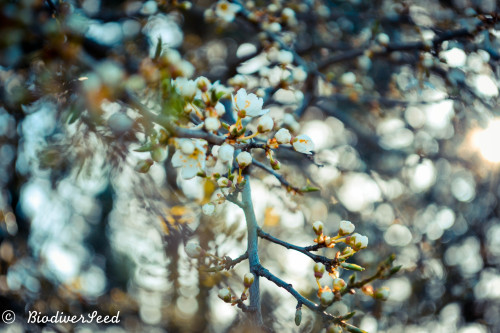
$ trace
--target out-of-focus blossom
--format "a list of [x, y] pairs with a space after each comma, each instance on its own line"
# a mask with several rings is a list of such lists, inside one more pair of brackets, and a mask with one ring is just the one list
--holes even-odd
[[200, 255], [202, 250], [199, 244], [194, 242], [189, 242], [185, 247], [185, 251], [188, 256], [192, 258], [198, 258]]
[[267, 109], [262, 109], [263, 103], [263, 99], [258, 97], [254, 93], [247, 94], [245, 89], [242, 88], [238, 90], [237, 95], [233, 95], [233, 100], [234, 106], [240, 118], [260, 116], [270, 111]]
[[[181, 168], [181, 174], [184, 179], [190, 179], [196, 176], [198, 173], [203, 171], [205, 167], [206, 150], [201, 142], [204, 142], [201, 140], [192, 141], [194, 148], [192, 153], [188, 154], [184, 153], [183, 149], [177, 149], [175, 153], [172, 158], [172, 165], [177, 168]], [[188, 146], [188, 144], [184, 143], [181, 146], [183, 145]], [[186, 150], [189, 151], [190, 149]]]
[[252, 157], [250, 153], [246, 152], [242, 152], [237, 156], [236, 160], [240, 168], [244, 168], [252, 163]]
[[257, 128], [260, 133], [264, 133], [269, 131], [273, 129], [274, 123], [273, 119], [268, 115], [263, 115], [265, 116], [260, 117], [258, 123]]
[[217, 131], [220, 127], [220, 122], [217, 118], [213, 117], [209, 117], [207, 118], [206, 118], [204, 123], [205, 125], [206, 130], [211, 131]]
[[283, 144], [285, 144], [290, 143], [291, 137], [291, 135], [288, 129], [281, 128], [275, 135], [275, 137], [278, 143]]
[[219, 148], [218, 153], [218, 157], [222, 162], [231, 163], [233, 160], [234, 152], [234, 148], [232, 145], [225, 143]]
[[180, 77], [172, 81], [172, 83], [174, 86], [177, 93], [183, 97], [187, 98], [188, 99], [193, 99], [196, 94], [197, 90], [197, 85], [195, 81], [188, 79], [184, 77]]
[[347, 235], [351, 233], [355, 230], [355, 227], [353, 223], [349, 221], [344, 220], [340, 222], [339, 233], [339, 235]]
[[223, 21], [227, 22], [231, 22], [234, 20], [236, 13], [240, 10], [240, 6], [230, 3], [226, 1], [219, 1], [216, 5], [215, 9], [215, 13], [217, 17], [221, 18]]
[[305, 154], [311, 154], [314, 149], [314, 144], [309, 136], [305, 135], [299, 135], [293, 139], [292, 145], [294, 149], [298, 152]]
[[204, 214], [210, 216], [214, 214], [215, 210], [215, 205], [212, 203], [208, 203], [202, 206], [202, 210]]

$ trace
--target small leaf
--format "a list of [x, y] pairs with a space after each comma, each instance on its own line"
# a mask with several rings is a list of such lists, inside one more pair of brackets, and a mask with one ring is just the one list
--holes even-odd
[[344, 263], [346, 262], [342, 263], [341, 262], [341, 266], [346, 269], [350, 270], [359, 271], [363, 271], [366, 269], [358, 265], [350, 263]]
[[392, 267], [389, 273], [389, 275], [393, 275], [397, 273], [402, 267], [402, 265], [397, 266], [393, 267]]
[[341, 317], [341, 320], [348, 320], [352, 318], [355, 314], [357, 312], [353, 311]]
[[299, 190], [302, 192], [313, 192], [320, 191], [320, 189], [316, 187], [310, 186], [306, 186]]
[[136, 152], [149, 152], [153, 150], [155, 148], [150, 144], [152, 143], [148, 143], [136, 149], [133, 150]]

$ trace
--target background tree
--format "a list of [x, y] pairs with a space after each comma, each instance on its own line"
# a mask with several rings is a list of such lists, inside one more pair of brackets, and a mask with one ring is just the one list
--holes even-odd
[[[36, 1], [5, 1], [0, 4], [0, 92], [1, 242], [0, 246], [2, 311], [10, 308], [22, 319], [32, 309], [48, 315], [60, 311], [77, 314], [98, 310], [102, 314], [122, 313], [118, 330], [163, 329], [167, 331], [240, 331], [249, 325], [275, 331], [337, 329], [376, 331], [499, 331], [499, 295], [495, 287], [499, 282], [498, 169], [498, 67], [499, 53], [497, 4], [493, 1], [218, 1], [135, 1], [115, 2], [88, 0], [76, 2]], [[403, 270], [386, 282], [365, 278], [391, 275], [400, 264]], [[347, 238], [353, 226], [342, 220], [351, 220], [363, 236]], [[348, 269], [367, 268], [352, 282]], [[19, 320], [14, 325], [29, 331], [36, 327]], [[47, 325], [54, 330], [71, 329], [68, 325]], [[347, 245], [360, 252], [351, 257]], [[346, 257], [351, 266], [339, 268]], [[107, 329], [94, 323], [93, 330]]]

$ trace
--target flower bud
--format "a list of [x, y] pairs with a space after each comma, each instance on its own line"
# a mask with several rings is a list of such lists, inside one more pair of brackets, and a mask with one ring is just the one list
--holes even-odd
[[219, 290], [218, 295], [218, 297], [224, 301], [224, 302], [228, 303], [232, 302], [231, 301], [232, 296], [230, 290], [226, 288], [227, 289], [223, 289]]
[[250, 153], [246, 152], [242, 152], [237, 156], [236, 160], [240, 168], [244, 168], [252, 163], [252, 157]]
[[281, 168], [281, 163], [277, 160], [273, 160], [272, 162], [271, 160], [271, 165], [273, 170], [280, 170]]
[[193, 143], [190, 139], [181, 139], [179, 144], [181, 152], [185, 155], [190, 155], [194, 152], [195, 148], [194, 144]]
[[222, 188], [227, 187], [229, 186], [229, 182], [230, 182], [228, 178], [224, 177], [221, 177], [217, 180], [218, 186]]
[[269, 131], [273, 129], [274, 123], [273, 119], [268, 115], [265, 115], [260, 117], [258, 122], [257, 129], [259, 133], [264, 133]]
[[220, 127], [220, 122], [217, 118], [213, 117], [209, 117], [207, 118], [206, 118], [204, 123], [206, 131], [217, 131]]
[[160, 162], [164, 161], [167, 157], [168, 155], [168, 151], [167, 147], [156, 146], [150, 153], [152, 158], [155, 162]]
[[321, 293], [320, 300], [322, 306], [325, 307], [329, 306], [333, 301], [334, 299], [334, 295], [332, 291], [328, 290]]
[[295, 317], [295, 322], [296, 326], [300, 326], [302, 318], [302, 313], [301, 308], [297, 308], [296, 310]]
[[249, 272], [244, 275], [244, 285], [247, 289], [248, 288], [253, 284], [255, 278], [254, 274]]
[[214, 214], [215, 210], [215, 205], [212, 203], [207, 203], [202, 206], [202, 210], [204, 214], [210, 216]]
[[139, 161], [135, 167], [135, 170], [138, 172], [143, 173], [147, 173], [152, 165], [153, 164], [153, 160], [149, 159], [145, 160], [143, 160]]
[[346, 283], [343, 279], [339, 278], [337, 278], [333, 280], [333, 288], [335, 291], [339, 291], [345, 288], [346, 284]]
[[291, 137], [291, 135], [288, 129], [282, 128], [275, 134], [275, 137], [278, 143], [283, 144], [285, 144], [290, 143]]
[[325, 266], [321, 263], [316, 263], [314, 266], [314, 276], [317, 278], [321, 278], [323, 275], [325, 271]]
[[220, 116], [224, 115], [226, 111], [225, 108], [223, 104], [219, 102], [217, 102], [217, 103], [214, 108], [215, 108], [216, 111], [218, 116]]
[[345, 220], [344, 220], [340, 222], [340, 225], [338, 234], [341, 236], [347, 235], [351, 233], [355, 230], [355, 228], [354, 224], [349, 221]]
[[198, 258], [200, 255], [202, 250], [198, 243], [193, 242], [189, 242], [185, 247], [185, 251], [187, 255], [191, 258]]
[[320, 236], [323, 232], [323, 228], [324, 226], [322, 222], [321, 221], [317, 221], [313, 223], [313, 229], [316, 234], [316, 235]]
[[354, 254], [354, 250], [350, 247], [349, 246], [347, 247], [341, 252], [341, 256], [345, 257], [352, 256]]
[[232, 145], [225, 143], [220, 147], [220, 148], [218, 151], [218, 157], [222, 162], [231, 163], [232, 163], [234, 154], [234, 148]]
[[385, 33], [381, 33], [377, 35], [377, 42], [383, 46], [387, 46], [388, 45], [390, 41], [390, 37], [386, 34]]
[[361, 289], [364, 294], [368, 296], [373, 296], [374, 292], [374, 290], [372, 286], [370, 285], [364, 285]]
[[197, 86], [202, 92], [206, 92], [210, 87], [211, 83], [210, 82], [206, 77], [202, 76], [199, 76], [195, 81]]
[[378, 288], [374, 293], [373, 297], [376, 299], [382, 300], [384, 301], [388, 299], [390, 292], [389, 288], [387, 287], [380, 287], [382, 288]]
[[348, 240], [348, 244], [352, 246], [356, 251], [366, 248], [368, 244], [368, 237], [361, 235], [358, 233], [354, 233]]

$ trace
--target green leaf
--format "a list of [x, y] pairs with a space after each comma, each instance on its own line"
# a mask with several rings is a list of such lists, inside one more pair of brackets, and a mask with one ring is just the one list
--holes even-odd
[[136, 152], [149, 152], [153, 150], [155, 148], [150, 144], [152, 143], [148, 143], [136, 149], [133, 150]]
[[347, 331], [354, 333], [367, 333], [367, 332], [356, 327], [352, 326], [348, 326], [346, 327]]
[[304, 187], [299, 191], [304, 192], [313, 192], [320, 191], [320, 189], [316, 187], [310, 186], [306, 186]]
[[344, 263], [346, 262], [342, 263], [341, 262], [341, 266], [346, 269], [350, 270], [359, 271], [363, 271], [366, 269], [358, 265], [350, 263]]
[[353, 311], [341, 317], [341, 320], [348, 320], [352, 318], [355, 314], [357, 312]]
[[158, 39], [158, 43], [155, 51], [154, 60], [156, 60], [160, 57], [162, 50], [162, 40], [161, 35]]

